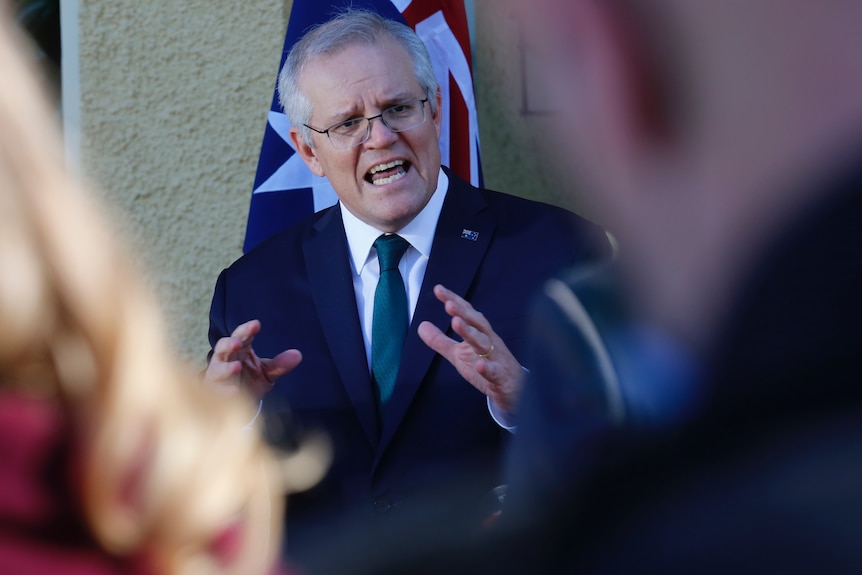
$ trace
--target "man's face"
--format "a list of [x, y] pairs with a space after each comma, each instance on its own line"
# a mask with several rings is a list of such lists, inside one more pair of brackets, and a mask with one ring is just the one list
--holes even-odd
[[[424, 207], [435, 190], [441, 161], [439, 146], [440, 114], [431, 115], [430, 101], [424, 104], [426, 121], [417, 127], [398, 133], [390, 131], [379, 118], [372, 121], [369, 139], [361, 145], [337, 151], [323, 134], [313, 133], [315, 147], [311, 148], [303, 143], [297, 130], [291, 129], [292, 140], [313, 173], [328, 178], [343, 205], [362, 221], [383, 231], [395, 232], [411, 221]], [[318, 57], [307, 64], [300, 79], [301, 88], [312, 104], [312, 113], [309, 125], [321, 131], [351, 118], [376, 116], [391, 106], [410, 100], [424, 99], [426, 95], [415, 77], [411, 59], [401, 46], [391, 40], [375, 46], [354, 45], [334, 55]]]

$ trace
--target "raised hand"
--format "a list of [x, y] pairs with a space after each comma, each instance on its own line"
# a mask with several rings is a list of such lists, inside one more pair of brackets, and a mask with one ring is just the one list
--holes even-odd
[[245, 388], [256, 398], [260, 399], [272, 388], [276, 379], [294, 369], [302, 359], [301, 353], [295, 349], [289, 349], [270, 359], [259, 358], [252, 347], [253, 339], [262, 330], [259, 320], [252, 320], [238, 326], [230, 336], [222, 338], [217, 342], [204, 377], [204, 383], [228, 393], [235, 393], [239, 390]]
[[441, 285], [436, 285], [433, 293], [444, 305], [445, 311], [452, 317], [451, 326], [455, 333], [463, 339], [459, 342], [445, 335], [438, 327], [426, 321], [419, 325], [418, 333], [423, 342], [448, 360], [467, 381], [491, 399], [502, 410], [513, 413], [523, 382], [524, 370], [503, 341], [495, 332], [483, 314], [476, 310], [464, 299]]

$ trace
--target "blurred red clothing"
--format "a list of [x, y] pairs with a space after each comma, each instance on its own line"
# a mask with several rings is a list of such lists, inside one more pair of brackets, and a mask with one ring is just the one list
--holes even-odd
[[[125, 557], [118, 557], [105, 551], [92, 536], [85, 522], [74, 487], [74, 441], [71, 427], [62, 410], [54, 401], [5, 393], [0, 395], [0, 573], [30, 575], [157, 575], [153, 565], [144, 552]], [[233, 526], [213, 542], [214, 551], [230, 558], [235, 546], [238, 526]], [[278, 566], [271, 575], [296, 575], [286, 567]]]
[[143, 554], [133, 557], [117, 557], [108, 553], [94, 540], [87, 527], [72, 487], [72, 436], [64, 415], [54, 401], [4, 394], [0, 398], [0, 572], [34, 575], [63, 573], [67, 575], [102, 575], [115, 574], [146, 575], [154, 572]]

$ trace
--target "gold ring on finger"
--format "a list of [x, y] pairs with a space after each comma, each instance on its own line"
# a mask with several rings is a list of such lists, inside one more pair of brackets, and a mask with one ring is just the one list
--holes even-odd
[[495, 348], [493, 344], [493, 342], [487, 352], [483, 353], [478, 353], [477, 351], [477, 356], [482, 359], [489, 359], [492, 354]]

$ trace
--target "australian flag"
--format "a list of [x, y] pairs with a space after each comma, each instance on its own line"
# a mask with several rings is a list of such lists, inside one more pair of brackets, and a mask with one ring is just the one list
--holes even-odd
[[[476, 185], [480, 185], [479, 143], [478, 124], [473, 87], [470, 42], [464, 0], [294, 0], [290, 16], [279, 71], [292, 45], [312, 26], [325, 21], [347, 6], [373, 10], [385, 16], [409, 24], [424, 41], [430, 54], [442, 95], [443, 122], [440, 146], [442, 163], [450, 167], [458, 175]], [[293, 148], [289, 136], [290, 125], [279, 104], [276, 84], [265, 131], [251, 201], [243, 250], [247, 252], [261, 241], [314, 212], [334, 204], [338, 198], [326, 178], [313, 175]]]

